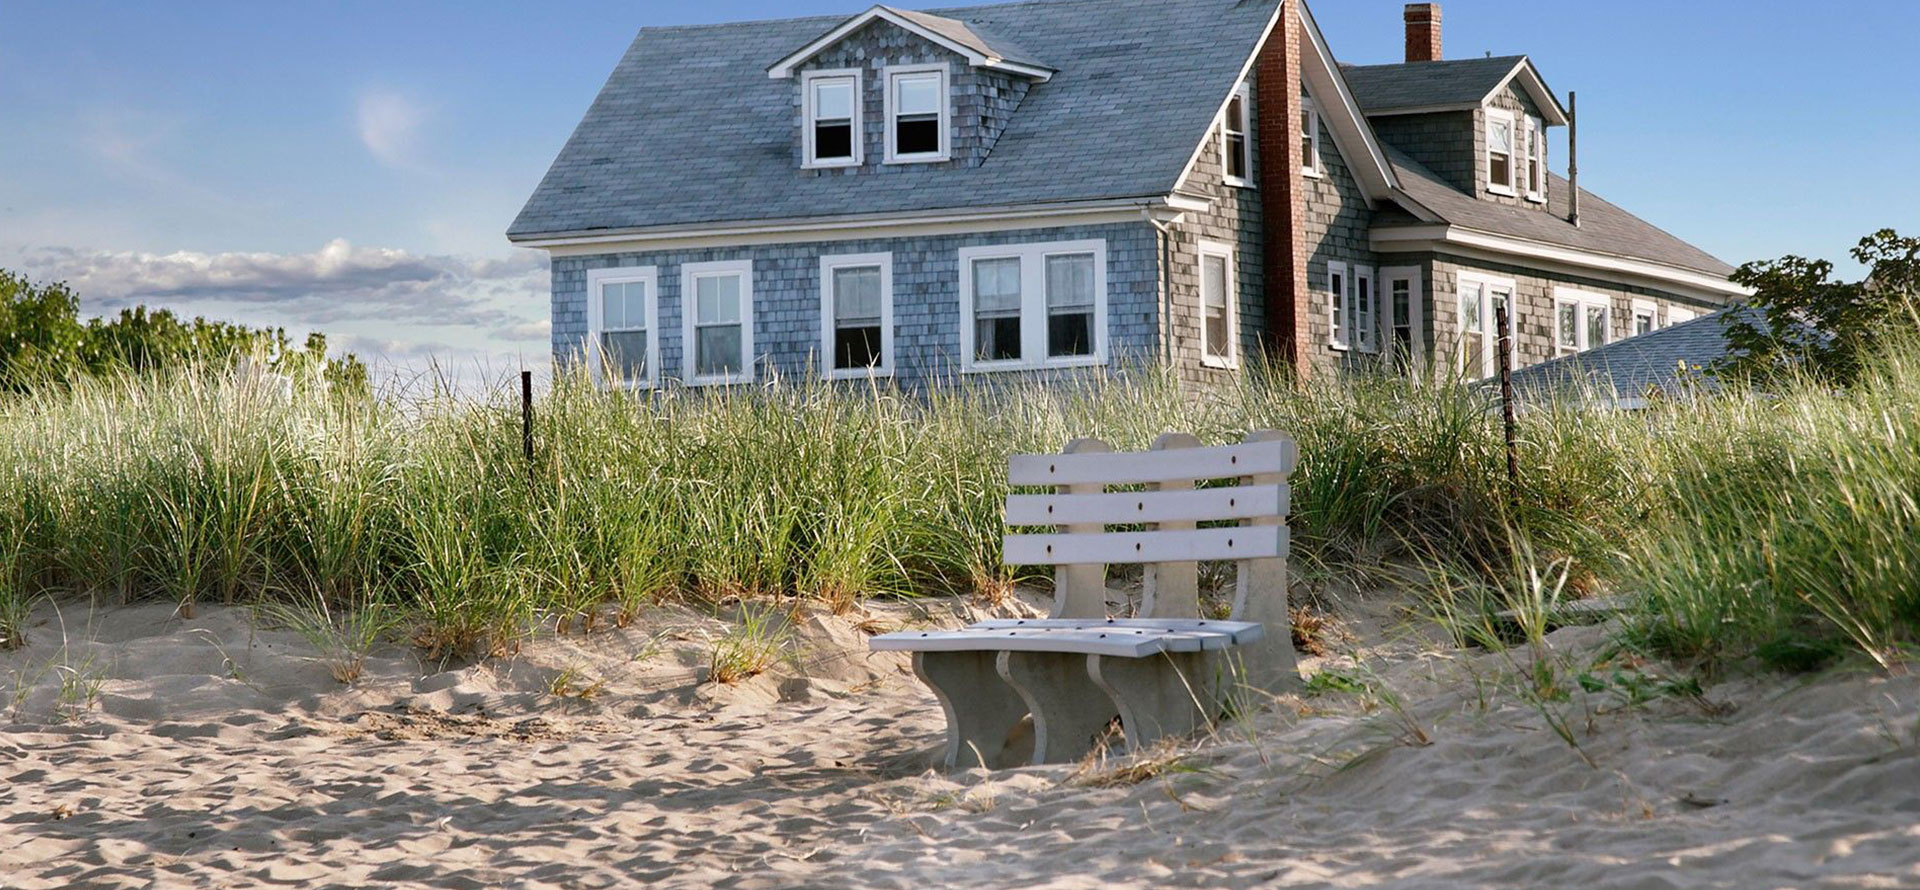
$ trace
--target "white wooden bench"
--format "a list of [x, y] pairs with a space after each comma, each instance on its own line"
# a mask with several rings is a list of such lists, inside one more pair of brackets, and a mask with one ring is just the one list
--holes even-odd
[[[1053, 494], [1010, 494], [1004, 514], [1011, 527], [1054, 527], [1050, 533], [1006, 534], [1002, 554], [1007, 565], [1055, 565], [1055, 600], [1049, 619], [990, 619], [958, 630], [897, 632], [873, 638], [872, 649], [913, 652], [916, 675], [937, 695], [947, 719], [946, 767], [1020, 765], [1009, 737], [1025, 717], [1033, 717], [1033, 763], [1066, 762], [1085, 756], [1117, 720], [1129, 750], [1201, 729], [1218, 717], [1236, 683], [1275, 691], [1298, 682], [1287, 610], [1288, 481], [1298, 455], [1292, 439], [1276, 431], [1257, 431], [1235, 446], [1203, 447], [1191, 434], [1163, 434], [1148, 452], [1117, 453], [1098, 439], [1077, 439], [1058, 455], [1017, 455], [1010, 460], [1010, 486], [1053, 486]], [[1204, 560], [1236, 560], [1237, 580], [1229, 621], [1200, 618], [1198, 563]], [[1145, 565], [1139, 617], [1107, 616], [1107, 564]], [[1207, 480], [1231, 480], [1229, 487], [1195, 488]], [[1145, 486], [1145, 491], [1107, 491], [1115, 486]], [[1108, 526], [1146, 527], [1109, 532]], [[1227, 520], [1232, 526], [1197, 528]]]

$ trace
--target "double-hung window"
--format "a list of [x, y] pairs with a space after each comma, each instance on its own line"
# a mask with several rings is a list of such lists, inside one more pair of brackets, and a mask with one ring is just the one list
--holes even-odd
[[885, 107], [887, 126], [885, 141], [886, 161], [892, 163], [934, 162], [948, 160], [948, 70], [946, 65], [916, 65], [886, 69]]
[[682, 268], [682, 331], [686, 381], [694, 385], [751, 381], [754, 376], [753, 356], [752, 269], [750, 260], [685, 264]]
[[858, 166], [861, 162], [862, 149], [860, 137], [861, 104], [860, 75], [856, 69], [807, 72], [803, 77], [803, 96], [806, 124], [804, 133], [805, 165], [809, 167]]
[[1460, 373], [1471, 378], [1486, 378], [1497, 374], [1500, 330], [1495, 323], [1504, 314], [1508, 336], [1517, 328], [1514, 281], [1475, 273], [1461, 273], [1457, 276], [1458, 320], [1457, 360]]
[[594, 381], [610, 386], [644, 387], [653, 386], [658, 346], [657, 323], [657, 268], [650, 266], [593, 270], [588, 273], [588, 311], [589, 333], [586, 355]]
[[1342, 262], [1329, 262], [1328, 267], [1328, 296], [1329, 343], [1335, 350], [1347, 350], [1350, 345], [1350, 316], [1349, 305], [1351, 299], [1347, 266]]
[[1235, 90], [1226, 107], [1221, 126], [1221, 146], [1224, 169], [1224, 180], [1229, 186], [1251, 187], [1251, 99], [1249, 85], [1243, 81]]
[[1237, 363], [1237, 278], [1233, 248], [1227, 244], [1203, 240], [1198, 244], [1202, 316], [1202, 363], [1213, 367], [1232, 368]]
[[1611, 320], [1611, 299], [1605, 295], [1564, 288], [1555, 288], [1555, 345], [1558, 353], [1567, 354], [1605, 345], [1610, 340]]
[[1526, 122], [1526, 162], [1525, 183], [1529, 200], [1543, 203], [1546, 199], [1546, 144], [1543, 125], [1538, 117], [1527, 117]]
[[1640, 299], [1634, 299], [1631, 303], [1632, 319], [1631, 336], [1637, 336], [1650, 333], [1658, 327], [1658, 305], [1655, 301]]
[[1362, 352], [1375, 354], [1378, 350], [1378, 323], [1376, 279], [1373, 268], [1364, 266], [1354, 266], [1352, 273], [1352, 294], [1353, 346]]
[[965, 371], [1017, 370], [1043, 367], [1100, 364], [1106, 362], [1106, 241], [1089, 241], [971, 247], [959, 250], [962, 319], [962, 366]]
[[1506, 110], [1490, 108], [1486, 110], [1486, 163], [1489, 191], [1500, 194], [1515, 195], [1515, 158], [1516, 126], [1513, 114]]
[[1319, 148], [1320, 119], [1313, 100], [1303, 92], [1300, 98], [1301, 105], [1300, 132], [1302, 167], [1302, 174], [1311, 177], [1318, 177], [1322, 175], [1322, 161]]
[[892, 296], [892, 261], [890, 253], [826, 256], [820, 259], [822, 320], [822, 353], [826, 358], [825, 376], [830, 379], [890, 375], [893, 369]]

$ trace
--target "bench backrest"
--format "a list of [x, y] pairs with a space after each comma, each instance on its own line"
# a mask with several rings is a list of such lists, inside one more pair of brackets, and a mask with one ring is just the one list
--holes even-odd
[[[1152, 618], [1198, 618], [1198, 561], [1231, 559], [1239, 564], [1232, 620], [1273, 621], [1274, 601], [1284, 621], [1289, 494], [1287, 479], [1297, 463], [1297, 448], [1289, 436], [1263, 429], [1235, 445], [1204, 448], [1195, 436], [1178, 433], [1163, 434], [1147, 452], [1116, 452], [1098, 439], [1076, 439], [1059, 455], [1014, 455], [1009, 470], [1010, 486], [1053, 486], [1052, 494], [1010, 494], [1006, 506], [1006, 523], [1012, 527], [1053, 526], [1051, 533], [1005, 535], [1002, 558], [1007, 565], [1056, 565], [1054, 618], [1104, 617], [1106, 565], [1144, 563], [1142, 616]], [[1224, 487], [1196, 488], [1196, 484], [1216, 479], [1233, 483]], [[1229, 527], [1196, 528], [1198, 522], [1234, 521]], [[1146, 526], [1144, 531], [1108, 531], [1115, 525]], [[1145, 490], [1107, 491], [1115, 486], [1145, 486]]]

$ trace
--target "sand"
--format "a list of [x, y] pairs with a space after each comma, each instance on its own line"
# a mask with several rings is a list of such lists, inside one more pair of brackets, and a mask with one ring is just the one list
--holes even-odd
[[[792, 659], [734, 687], [702, 682], [711, 640], [727, 626], [687, 610], [661, 610], [626, 628], [533, 640], [518, 654], [467, 666], [429, 663], [405, 648], [376, 653], [346, 688], [301, 635], [265, 628], [245, 609], [203, 607], [189, 620], [160, 605], [86, 609], [40, 610], [28, 649], [0, 655], [0, 887], [298, 886], [569, 887], [1426, 887], [1739, 888], [1920, 887], [1920, 679], [1843, 670], [1803, 679], [1753, 675], [1634, 703], [1626, 690], [1658, 666], [1638, 666], [1616, 681], [1604, 669], [1542, 708], [1514, 691], [1512, 657], [1418, 645], [1375, 645], [1310, 668], [1341, 678], [1153, 759], [1133, 776], [1117, 770], [1137, 761], [946, 775], [928, 769], [941, 736], [939, 709], [895, 656], [867, 656], [862, 630], [920, 619], [901, 607], [860, 617], [806, 616], [792, 635]], [[1587, 627], [1556, 632], [1553, 659], [1583, 668], [1605, 652], [1605, 632]]]

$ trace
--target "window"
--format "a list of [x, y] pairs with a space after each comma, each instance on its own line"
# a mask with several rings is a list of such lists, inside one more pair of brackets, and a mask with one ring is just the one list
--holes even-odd
[[1103, 240], [974, 247], [960, 249], [962, 368], [967, 371], [1017, 370], [1043, 367], [1101, 364], [1106, 361], [1106, 246]]
[[1242, 187], [1251, 187], [1251, 150], [1249, 125], [1251, 102], [1249, 85], [1243, 81], [1235, 90], [1227, 105], [1221, 126], [1224, 179], [1227, 185]]
[[852, 70], [807, 72], [803, 77], [806, 128], [804, 133], [805, 167], [855, 166], [861, 163], [861, 147], [859, 138], [860, 102], [859, 72]]
[[1694, 310], [1676, 305], [1670, 305], [1667, 310], [1667, 326], [1669, 327], [1693, 320], [1698, 315]]
[[589, 337], [586, 344], [586, 357], [594, 380], [605, 385], [640, 387], [653, 386], [655, 359], [658, 347], [657, 326], [657, 269], [651, 266], [593, 270], [588, 273], [588, 309]]
[[886, 115], [886, 158], [888, 163], [933, 162], [947, 160], [948, 74], [944, 64], [887, 68]]
[[682, 297], [682, 332], [686, 380], [694, 385], [751, 381], [754, 375], [751, 359], [753, 350], [751, 261], [690, 263], [683, 266]]
[[1420, 270], [1416, 267], [1401, 267], [1380, 270], [1388, 301], [1387, 311], [1389, 330], [1388, 347], [1392, 366], [1411, 373], [1419, 369], [1422, 362], [1423, 344], [1421, 334], [1425, 323]]
[[1322, 170], [1319, 146], [1320, 122], [1316, 108], [1311, 98], [1303, 93], [1301, 97], [1301, 114], [1300, 129], [1302, 168], [1302, 174], [1317, 178], [1322, 175]]
[[1225, 244], [1204, 240], [1199, 243], [1200, 287], [1202, 314], [1202, 363], [1209, 366], [1227, 368], [1235, 367], [1237, 360], [1237, 278], [1233, 248]]
[[1555, 344], [1558, 351], [1563, 354], [1599, 347], [1606, 344], [1610, 339], [1611, 321], [1611, 302], [1608, 296], [1563, 288], [1555, 288]]
[[[1506, 331], [1510, 338], [1517, 325], [1517, 306], [1514, 300], [1515, 284], [1512, 280], [1462, 272], [1458, 277], [1456, 291], [1459, 301], [1459, 335], [1457, 343], [1458, 368], [1461, 374], [1479, 378], [1493, 377], [1498, 371], [1499, 331], [1495, 322], [1503, 311], [1506, 315]], [[1509, 352], [1510, 363], [1514, 355]]]
[[822, 322], [822, 354], [826, 357], [824, 375], [830, 379], [890, 375], [893, 369], [891, 259], [890, 253], [825, 256], [820, 259]]
[[1355, 347], [1364, 353], [1378, 353], [1377, 335], [1378, 331], [1376, 279], [1372, 267], [1355, 266], [1352, 272], [1353, 288], [1351, 317], [1354, 325], [1353, 338]]
[[1514, 165], [1515, 125], [1513, 115], [1507, 111], [1489, 108], [1486, 112], [1486, 140], [1488, 183], [1489, 191], [1500, 194], [1514, 195]]
[[1526, 161], [1526, 185], [1528, 197], [1531, 201], [1542, 202], [1546, 200], [1546, 167], [1545, 162], [1546, 144], [1543, 127], [1540, 118], [1530, 116], [1527, 120]]
[[1632, 321], [1631, 336], [1637, 336], [1652, 332], [1657, 326], [1658, 304], [1652, 300], [1634, 299], [1631, 304], [1632, 312]]
[[1328, 265], [1328, 305], [1330, 336], [1330, 345], [1337, 350], [1346, 350], [1349, 346], [1348, 304], [1350, 300], [1346, 264], [1331, 261]]

